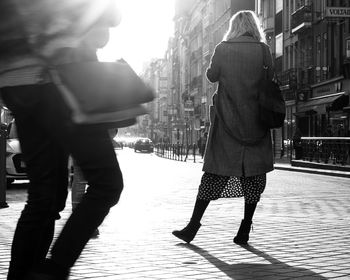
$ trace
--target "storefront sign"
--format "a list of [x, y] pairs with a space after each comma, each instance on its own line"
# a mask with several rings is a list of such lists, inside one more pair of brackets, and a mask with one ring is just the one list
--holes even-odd
[[350, 17], [350, 8], [348, 7], [326, 7], [326, 17]]

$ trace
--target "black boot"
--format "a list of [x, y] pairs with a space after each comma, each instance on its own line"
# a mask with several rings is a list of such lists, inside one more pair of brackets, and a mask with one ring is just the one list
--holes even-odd
[[233, 242], [239, 245], [247, 245], [247, 243], [249, 239], [249, 235], [251, 227], [252, 221], [244, 220], [242, 220], [241, 223], [240, 227], [236, 236], [235, 238], [234, 236]]
[[183, 229], [179, 231], [177, 230], [173, 231], [172, 234], [178, 238], [188, 243], [189, 243], [193, 240], [196, 235], [198, 231], [202, 224], [190, 221], [188, 225]]

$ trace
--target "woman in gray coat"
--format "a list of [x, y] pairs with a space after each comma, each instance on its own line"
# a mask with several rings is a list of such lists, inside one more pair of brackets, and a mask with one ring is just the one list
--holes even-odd
[[[258, 95], [260, 82], [263, 76], [263, 49], [268, 47], [264, 42], [264, 34], [260, 27], [259, 20], [253, 11], [241, 11], [232, 16], [228, 30], [222, 42], [216, 46], [207, 74], [208, 80], [213, 83], [218, 82], [218, 91], [213, 97], [213, 105], [210, 112], [211, 124], [205, 152], [203, 169], [204, 173], [202, 177], [193, 213], [189, 223], [184, 229], [173, 231], [174, 235], [188, 243], [192, 241], [201, 225], [200, 221], [210, 201], [224, 197], [240, 197], [244, 196], [245, 200], [244, 216], [237, 234], [233, 241], [237, 244], [243, 245], [247, 244], [253, 216], [258, 202], [266, 184], [266, 173], [273, 170], [273, 164], [272, 143], [269, 129], [263, 126], [259, 120]], [[269, 69], [268, 74], [271, 79], [273, 75], [271, 54], [267, 56], [266, 62]]]

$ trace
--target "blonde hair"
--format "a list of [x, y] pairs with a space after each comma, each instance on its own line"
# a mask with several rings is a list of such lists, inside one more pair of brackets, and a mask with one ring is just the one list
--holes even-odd
[[239, 37], [248, 32], [252, 37], [261, 42], [265, 42], [265, 34], [261, 26], [260, 21], [257, 16], [253, 11], [247, 10], [243, 10], [236, 13], [231, 17], [228, 30], [224, 36], [222, 40], [226, 41], [230, 39]]

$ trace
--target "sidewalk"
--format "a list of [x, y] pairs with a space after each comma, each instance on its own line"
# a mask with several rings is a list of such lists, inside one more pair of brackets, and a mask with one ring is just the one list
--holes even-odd
[[[312, 174], [305, 176], [299, 172], [289, 172], [279, 169], [268, 174], [268, 184], [254, 219], [254, 228], [250, 236], [249, 247], [243, 247], [233, 244], [232, 240], [236, 233], [242, 217], [243, 199], [223, 199], [212, 202], [203, 219], [201, 228], [191, 245], [185, 244], [171, 235], [172, 230], [182, 228], [188, 219], [192, 209], [201, 173], [201, 165], [163, 159], [155, 155], [135, 153], [126, 149], [118, 152], [121, 167], [124, 171], [125, 188], [120, 201], [111, 211], [100, 228], [100, 238], [90, 240], [82, 255], [72, 270], [71, 280], [85, 279], [96, 280], [200, 280], [204, 279], [209, 280], [283, 280], [287, 279], [314, 280], [334, 279], [341, 280], [350, 280], [350, 235], [348, 234], [350, 221], [350, 179]], [[5, 280], [9, 260], [10, 246], [16, 222], [26, 199], [24, 187], [8, 190], [8, 200], [9, 208], [0, 209], [0, 280]], [[56, 235], [71, 212], [70, 200], [58, 224]]]
[[331, 170], [314, 168], [300, 167], [290, 165], [292, 164], [286, 163], [280, 163], [276, 162], [274, 165], [275, 169], [291, 171], [297, 172], [310, 173], [315, 174], [332, 176], [350, 178], [350, 172], [345, 171]]
[[[276, 161], [274, 165], [275, 169], [280, 170], [308, 173], [315, 174], [332, 176], [350, 178], [350, 172], [346, 171], [333, 170], [329, 169], [322, 168], [300, 167], [291, 165], [290, 162], [282, 161], [276, 159]], [[195, 161], [197, 163], [203, 163], [203, 159], [198, 155], [198, 157], [196, 154]], [[193, 155], [189, 155], [187, 161], [188, 162], [194, 162], [194, 158]]]

